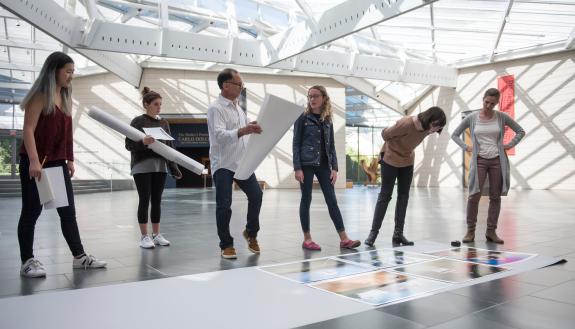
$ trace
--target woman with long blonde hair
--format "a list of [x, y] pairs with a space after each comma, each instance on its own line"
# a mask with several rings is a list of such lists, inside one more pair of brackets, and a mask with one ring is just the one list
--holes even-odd
[[333, 116], [331, 103], [325, 87], [315, 85], [308, 90], [308, 103], [305, 111], [294, 124], [293, 149], [293, 162], [296, 180], [300, 183], [302, 194], [299, 211], [301, 224], [304, 236], [302, 247], [309, 250], [321, 250], [320, 246], [312, 240], [310, 229], [310, 221], [309, 212], [312, 196], [313, 176], [317, 177], [327, 205], [330, 216], [339, 235], [341, 248], [352, 249], [357, 247], [361, 244], [359, 240], [350, 240], [346, 234], [341, 213], [338, 206], [335, 194], [334, 185], [337, 179], [338, 167], [334, 141]]

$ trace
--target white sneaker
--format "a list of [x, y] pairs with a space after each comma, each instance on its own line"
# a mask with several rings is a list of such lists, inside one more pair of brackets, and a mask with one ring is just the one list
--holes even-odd
[[21, 267], [21, 268], [20, 272], [21, 276], [33, 278], [38, 277], [45, 277], [46, 275], [46, 271], [42, 263], [36, 259], [34, 258], [29, 258]]
[[86, 253], [83, 257], [79, 258], [74, 258], [73, 261], [73, 268], [82, 268], [86, 269], [91, 268], [103, 268], [107, 266], [107, 264], [105, 261], [99, 260], [92, 255]]
[[156, 235], [154, 235], [153, 240], [153, 241], [155, 245], [168, 246], [170, 245], [170, 241], [169, 241], [163, 237], [164, 236], [160, 233]]
[[149, 235], [144, 235], [142, 237], [141, 236], [140, 247], [147, 249], [154, 248], [155, 246], [154, 242], [152, 240]]

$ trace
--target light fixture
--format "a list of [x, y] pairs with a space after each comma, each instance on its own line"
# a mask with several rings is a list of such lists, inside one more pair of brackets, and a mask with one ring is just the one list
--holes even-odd
[[19, 27], [21, 26], [20, 20], [17, 20], [16, 26]]

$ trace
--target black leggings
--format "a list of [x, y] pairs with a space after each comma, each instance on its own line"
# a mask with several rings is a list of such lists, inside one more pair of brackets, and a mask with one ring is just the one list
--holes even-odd
[[151, 200], [151, 210], [150, 217], [152, 223], [156, 224], [160, 222], [161, 212], [161, 199], [165, 184], [167, 173], [153, 172], [151, 173], [134, 174], [133, 176], [137, 189], [139, 197], [139, 202], [137, 215], [139, 224], [146, 224], [148, 221], [148, 206]]
[[401, 235], [403, 232], [410, 189], [413, 177], [414, 166], [400, 167], [394, 167], [382, 161], [381, 168], [382, 186], [377, 200], [372, 223], [372, 231], [378, 231], [381, 227], [388, 205], [391, 200], [394, 187], [396, 180], [398, 185], [396, 206], [395, 211], [395, 224], [394, 235]]
[[[25, 155], [21, 155], [19, 168], [21, 185], [22, 199], [22, 208], [18, 225], [18, 237], [22, 263], [33, 257], [33, 248], [35, 225], [42, 211], [43, 207], [40, 202], [35, 180], [30, 178], [29, 173], [29, 158]], [[85, 253], [81, 241], [76, 219], [73, 190], [71, 181], [65, 160], [46, 162], [43, 168], [56, 167], [62, 167], [69, 206], [57, 208], [57, 211], [60, 217], [61, 228], [65, 239], [74, 257], [79, 256]]]

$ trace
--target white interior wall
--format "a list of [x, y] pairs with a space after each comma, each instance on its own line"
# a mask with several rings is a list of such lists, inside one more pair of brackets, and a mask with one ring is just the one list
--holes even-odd
[[442, 107], [448, 116], [448, 125], [441, 136], [431, 136], [417, 149], [414, 182], [415, 186], [462, 186], [462, 151], [450, 139], [450, 135], [460, 122], [462, 112], [481, 108], [483, 92], [487, 89], [493, 87], [497, 88], [497, 76], [515, 75], [515, 120], [526, 130], [526, 136], [516, 148], [516, 155], [510, 156], [511, 168], [511, 187], [525, 189], [575, 189], [575, 108], [575, 51], [561, 53], [463, 69], [460, 71], [457, 88], [436, 88], [410, 110], [410, 114], [416, 114], [434, 105]]
[[[110, 73], [97, 75], [75, 78], [73, 83], [74, 109], [74, 132], [76, 167], [76, 179], [124, 179], [130, 178], [129, 171], [130, 154], [124, 147], [124, 137], [87, 116], [87, 109], [91, 106], [96, 106], [128, 123], [134, 117], [143, 113], [140, 92]], [[341, 188], [345, 187], [345, 87], [330, 79], [321, 78], [274, 75], [242, 74], [248, 93], [248, 116], [251, 120], [256, 118], [265, 94], [270, 93], [296, 103], [305, 102], [308, 88], [313, 85], [325, 85], [333, 103], [335, 138], [340, 175], [336, 187]], [[216, 82], [217, 72], [210, 72], [152, 69], [145, 69], [141, 86], [147, 86], [163, 95], [162, 113], [206, 113], [208, 105], [219, 95], [219, 89]], [[298, 186], [293, 178], [292, 155], [292, 129], [290, 129], [255, 172], [259, 180], [264, 180], [271, 188], [297, 188]]]

